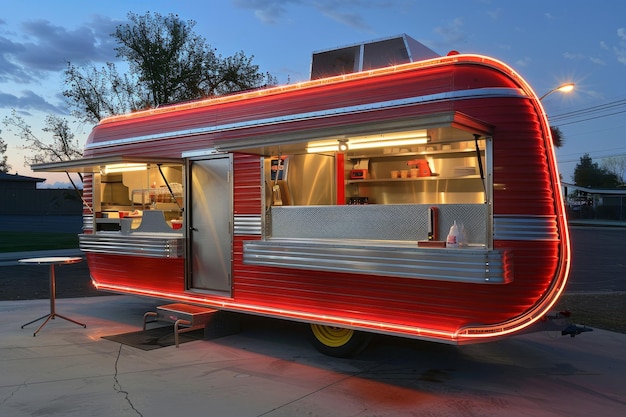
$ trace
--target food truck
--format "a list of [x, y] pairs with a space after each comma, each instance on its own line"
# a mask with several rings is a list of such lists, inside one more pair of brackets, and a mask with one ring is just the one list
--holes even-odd
[[36, 165], [35, 171], [83, 172], [84, 229], [79, 238], [94, 285], [101, 290], [146, 296], [201, 307], [309, 323], [316, 348], [331, 355], [346, 356], [360, 350], [375, 333], [453, 344], [485, 342], [516, 334], [545, 319], [566, 285], [570, 261], [568, 230], [551, 135], [544, 108], [530, 85], [511, 66], [486, 56], [453, 52], [441, 57], [406, 35], [314, 53], [310, 81], [254, 90], [110, 117], [101, 121], [88, 136], [82, 160]]

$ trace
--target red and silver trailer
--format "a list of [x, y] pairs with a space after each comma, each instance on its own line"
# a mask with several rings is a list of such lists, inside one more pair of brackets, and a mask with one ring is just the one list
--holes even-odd
[[[269, 88], [111, 117], [98, 124], [87, 140], [83, 160], [38, 165], [35, 169], [84, 172], [84, 232], [79, 236], [94, 285], [101, 290], [154, 297], [175, 302], [310, 323], [317, 347], [329, 354], [346, 355], [363, 345], [368, 334], [379, 333], [453, 344], [485, 342], [522, 332], [544, 318], [566, 285], [570, 260], [568, 231], [549, 125], [542, 105], [531, 87], [510, 66], [488, 56], [457, 54], [314, 79], [307, 82]], [[456, 229], [457, 245], [445, 244], [450, 228]]]

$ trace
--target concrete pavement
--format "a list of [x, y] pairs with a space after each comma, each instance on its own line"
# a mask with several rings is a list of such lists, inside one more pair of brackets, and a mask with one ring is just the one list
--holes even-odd
[[4, 417], [59, 416], [67, 417], [200, 415], [207, 416], [478, 416], [622, 416], [626, 406], [626, 388], [622, 382], [626, 371], [626, 335], [597, 330], [572, 338], [545, 332], [513, 337], [499, 342], [459, 347], [381, 336], [358, 358], [347, 360], [327, 357], [316, 352], [307, 342], [304, 324], [254, 317], [243, 317], [241, 333], [212, 340], [200, 340], [145, 352], [101, 337], [141, 329], [143, 314], [156, 308], [160, 301], [129, 296], [108, 296], [57, 300], [57, 312], [87, 324], [86, 329], [61, 319], [52, 320], [33, 338], [37, 322], [21, 330], [21, 325], [48, 312], [48, 300], [0, 301], [0, 415]]

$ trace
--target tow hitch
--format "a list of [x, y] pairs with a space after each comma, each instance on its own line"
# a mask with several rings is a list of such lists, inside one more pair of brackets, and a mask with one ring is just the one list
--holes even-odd
[[571, 336], [569, 337], [575, 337], [575, 336], [584, 332], [589, 332], [594, 330], [585, 326], [578, 326], [574, 324], [572, 324], [568, 326], [560, 333], [564, 336], [569, 335]]
[[[588, 332], [593, 331], [593, 329], [585, 326], [581, 326], [574, 324], [568, 323], [571, 315], [571, 311], [565, 310], [566, 311], [553, 312], [546, 315], [543, 322], [546, 322], [547, 326], [551, 331], [555, 326], [561, 329], [561, 335], [573, 337], [584, 332]], [[564, 324], [566, 326], [563, 328]]]

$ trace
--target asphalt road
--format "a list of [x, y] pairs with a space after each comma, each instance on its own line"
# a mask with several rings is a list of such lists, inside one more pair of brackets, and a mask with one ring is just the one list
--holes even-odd
[[626, 291], [626, 250], [624, 244], [626, 240], [626, 227], [596, 227], [576, 226], [571, 228], [572, 261], [569, 281], [565, 292], [589, 292]]

